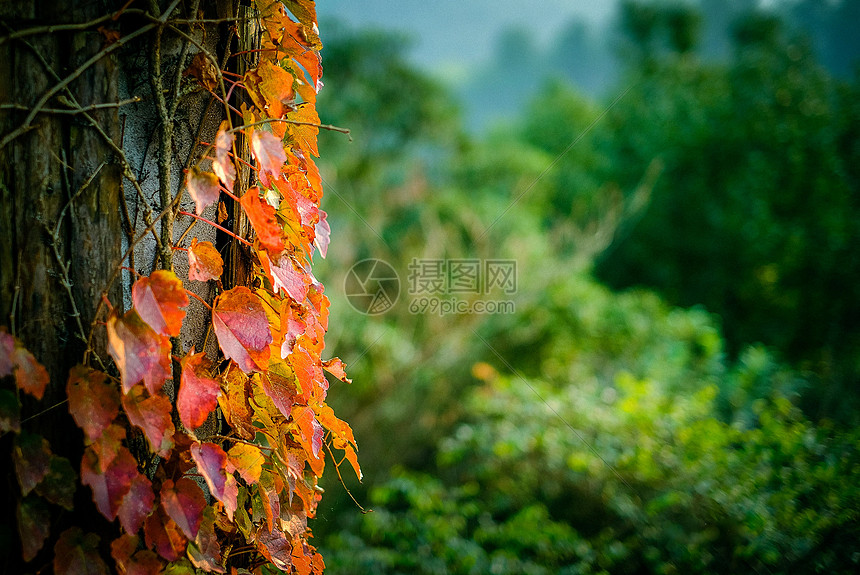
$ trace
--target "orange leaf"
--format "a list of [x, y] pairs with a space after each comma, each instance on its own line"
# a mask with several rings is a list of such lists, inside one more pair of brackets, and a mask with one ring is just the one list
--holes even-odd
[[167, 515], [161, 506], [156, 506], [152, 514], [147, 517], [144, 527], [145, 540], [148, 547], [153, 548], [160, 556], [169, 561], [175, 561], [184, 555], [187, 541], [177, 524]]
[[221, 391], [219, 383], [210, 375], [210, 363], [203, 352], [196, 354], [189, 354], [181, 360], [182, 368], [181, 383], [178, 395], [177, 404], [180, 419], [185, 427], [191, 430], [195, 429], [204, 423], [217, 404], [217, 398]]
[[164, 270], [156, 270], [148, 277], [142, 277], [136, 281], [132, 288], [132, 300], [141, 318], [159, 334], [167, 336], [178, 336], [180, 332], [185, 313], [184, 308], [188, 306], [189, 299], [181, 281], [172, 271]]
[[345, 364], [338, 358], [334, 358], [322, 362], [322, 367], [330, 373], [345, 383], [351, 384], [352, 380], [348, 378], [345, 372]]
[[255, 437], [256, 430], [252, 422], [252, 414], [248, 399], [251, 394], [247, 376], [240, 370], [231, 365], [222, 377], [224, 384], [224, 393], [218, 397], [218, 401], [227, 422], [239, 437], [250, 440]]
[[232, 191], [236, 175], [236, 171], [230, 156], [234, 139], [234, 135], [227, 131], [228, 125], [226, 121], [221, 124], [215, 140], [215, 159], [212, 166], [214, 172], [228, 190]]
[[220, 195], [219, 178], [214, 173], [201, 171], [193, 166], [188, 172], [186, 176], [186, 186], [190, 195], [194, 201], [196, 206], [195, 210], [198, 215], [202, 214], [206, 207], [213, 204], [218, 201]]
[[285, 246], [282, 236], [282, 229], [276, 220], [274, 207], [261, 201], [258, 187], [252, 187], [239, 200], [254, 229], [263, 248], [272, 254], [279, 255], [284, 251]]
[[244, 83], [255, 105], [270, 118], [282, 118], [290, 108], [295, 97], [293, 89], [294, 78], [290, 73], [270, 61], [265, 60], [255, 69], [248, 72], [244, 79]]
[[269, 132], [259, 130], [255, 130], [251, 137], [251, 148], [259, 167], [258, 177], [263, 185], [269, 187], [276, 180], [280, 177], [281, 168], [287, 159], [282, 143], [279, 139]]
[[[303, 152], [311, 154], [318, 157], [319, 153], [317, 147], [317, 135], [319, 131], [317, 125], [297, 124], [289, 124], [287, 130], [297, 145]], [[296, 110], [287, 114], [287, 119], [295, 121], [304, 122], [312, 124], [320, 124], [320, 120], [313, 104], [305, 103], [298, 106]]]
[[123, 390], [126, 394], [134, 385], [143, 380], [150, 393], [155, 393], [160, 390], [165, 380], [171, 378], [170, 342], [168, 338], [155, 332], [148, 324], [143, 321], [136, 310], [132, 309], [120, 318], [115, 312], [107, 320], [108, 350], [121, 374]]
[[206, 281], [219, 279], [223, 272], [223, 260], [220, 254], [209, 241], [197, 242], [197, 238], [193, 238], [188, 250], [189, 267], [188, 276], [189, 280]]
[[221, 294], [216, 298], [213, 308], [213, 325], [220, 346], [226, 357], [233, 360], [246, 373], [265, 370], [270, 356], [269, 346], [273, 340], [266, 316], [259, 298], [244, 286], [239, 286]]

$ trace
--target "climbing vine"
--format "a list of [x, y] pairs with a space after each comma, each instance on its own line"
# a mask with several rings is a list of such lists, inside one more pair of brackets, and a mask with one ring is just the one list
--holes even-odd
[[[223, 17], [234, 36], [252, 35], [254, 64], [242, 73], [231, 71], [187, 29], [205, 22], [195, 2], [184, 21], [174, 17], [177, 1], [161, 12], [153, 1], [149, 10], [127, 8], [79, 27], [97, 27], [107, 43], [100, 57], [144, 32], [155, 36], [149, 56], [153, 101], [160, 122], [157, 136], [160, 213], [151, 213], [144, 201], [145, 229], [136, 231], [128, 220], [125, 252], [96, 303], [96, 314], [89, 326], [76, 317], [81, 339], [88, 343], [80, 363], [68, 374], [63, 405], [83, 432], [84, 446], [81, 462], [57, 455], [46, 438], [21, 423], [38, 415], [24, 413], [23, 393], [41, 401], [51, 380], [47, 372], [9, 328], [0, 327], [0, 375], [16, 385], [0, 389], [0, 431], [14, 435], [12, 458], [20, 494], [16, 512], [23, 562], [45, 554], [46, 543], [53, 541], [53, 571], [60, 575], [108, 573], [107, 547], [119, 573], [321, 573], [325, 563], [312, 545], [307, 520], [314, 517], [322, 492], [318, 485], [328, 453], [337, 467], [347, 461], [361, 479], [352, 429], [327, 406], [328, 383], [324, 371], [349, 384], [340, 359], [322, 359], [330, 304], [312, 270], [313, 258], [326, 256], [331, 232], [321, 205], [323, 183], [315, 163], [318, 129], [345, 130], [321, 124], [315, 108], [322, 72], [319, 33], [313, 0], [259, 1], [242, 16]], [[172, 121], [180, 96], [169, 102], [161, 39], [170, 32], [185, 40], [179, 58], [184, 86], [207, 93], [224, 107], [223, 121], [210, 142], [199, 141], [179, 193], [171, 192]], [[89, 490], [98, 512], [115, 526], [115, 537], [108, 542], [82, 524], [53, 534], [52, 514], [58, 507], [73, 512], [78, 491]], [[184, 349], [178, 337], [190, 315], [190, 296], [199, 300], [207, 327], [202, 349]], [[142, 276], [132, 257], [145, 237], [154, 243], [155, 270]], [[133, 274], [129, 302], [109, 301], [110, 287], [124, 274]], [[225, 253], [239, 253], [247, 272], [226, 277]], [[119, 148], [115, 150], [127, 182], [142, 197], [140, 185]], [[104, 26], [132, 15], [144, 24], [129, 33]], [[208, 301], [186, 288], [198, 281], [213, 286], [214, 300]], [[35, 109], [18, 129], [4, 135], [3, 146], [25, 133], [36, 116]], [[217, 245], [194, 232], [212, 225], [224, 241]], [[60, 82], [37, 105], [42, 107], [69, 84]], [[102, 333], [109, 358], [100, 356], [94, 341]], [[203, 216], [213, 204], [217, 209], [216, 222]], [[194, 209], [181, 209], [185, 192]], [[186, 275], [174, 270], [187, 257]]]

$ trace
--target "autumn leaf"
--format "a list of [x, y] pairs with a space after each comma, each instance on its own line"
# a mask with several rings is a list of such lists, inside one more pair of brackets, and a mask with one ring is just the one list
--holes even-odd
[[320, 120], [314, 106], [308, 102], [300, 105], [293, 111], [287, 114], [287, 119], [302, 123], [300, 124], [289, 124], [287, 130], [293, 140], [303, 153], [318, 157], [317, 136], [319, 129]]
[[276, 294], [281, 290], [285, 291], [292, 299], [299, 303], [303, 302], [307, 293], [307, 285], [304, 274], [296, 269], [295, 265], [289, 256], [285, 253], [279, 256], [276, 261], [272, 261], [267, 253], [260, 251], [258, 255], [264, 271], [271, 281], [273, 290]]
[[281, 168], [287, 159], [282, 142], [275, 136], [272, 133], [260, 130], [255, 130], [251, 137], [251, 150], [259, 166], [258, 176], [262, 184], [267, 187], [271, 186], [275, 180], [279, 179], [281, 172]]
[[220, 196], [219, 177], [214, 173], [208, 172], [204, 172], [193, 166], [186, 175], [186, 186], [191, 197], [195, 203], [195, 210], [197, 215], [201, 215], [206, 207], [217, 202]]
[[90, 441], [95, 441], [114, 420], [119, 412], [119, 392], [105, 373], [93, 370], [79, 364], [71, 370], [66, 389], [69, 403], [69, 410], [75, 421]]
[[172, 406], [168, 397], [160, 393], [147, 396], [142, 386], [135, 386], [121, 399], [130, 423], [142, 429], [153, 451], [163, 457], [167, 456], [174, 445], [173, 438], [175, 431], [171, 416]]
[[19, 340], [6, 332], [4, 328], [0, 327], [0, 378], [13, 374], [18, 388], [38, 399], [42, 399], [46, 387], [49, 381], [49, 376], [46, 370], [22, 344]]
[[159, 334], [167, 336], [178, 336], [180, 332], [185, 313], [184, 308], [188, 306], [189, 299], [180, 279], [170, 270], [155, 270], [149, 277], [143, 276], [135, 282], [132, 288], [132, 300], [141, 318]]
[[107, 322], [108, 350], [120, 371], [124, 393], [128, 393], [133, 386], [142, 380], [151, 394], [160, 390], [164, 382], [172, 376], [170, 353], [170, 343], [168, 338], [155, 332], [140, 316], [133, 308], [121, 317], [112, 313]]
[[151, 515], [146, 518], [144, 526], [144, 534], [146, 543], [149, 548], [153, 549], [162, 557], [168, 561], [175, 561], [184, 555], [187, 540], [178, 526], [165, 512], [162, 507], [157, 506]]
[[99, 511], [109, 520], [115, 519], [125, 496], [129, 491], [133, 481], [139, 474], [136, 461], [126, 447], [120, 447], [109, 465], [105, 466], [103, 473], [95, 452], [89, 448], [84, 453], [81, 466], [81, 483], [90, 486], [93, 492], [93, 498]]
[[220, 126], [215, 139], [215, 159], [212, 165], [213, 171], [228, 190], [232, 192], [236, 175], [235, 167], [230, 158], [230, 154], [234, 140], [234, 135], [228, 131], [229, 124], [225, 121]]
[[220, 346], [226, 357], [233, 360], [246, 373], [265, 370], [270, 353], [269, 346], [273, 340], [267, 318], [258, 297], [246, 287], [239, 286], [221, 294], [215, 300], [212, 313], [214, 329]]
[[322, 362], [322, 367], [327, 371], [345, 383], [351, 384], [352, 380], [348, 378], [345, 372], [345, 364], [338, 358], [336, 357]]
[[136, 535], [124, 534], [115, 539], [111, 543], [111, 556], [116, 562], [118, 572], [123, 575], [128, 572], [127, 565], [131, 557], [137, 549], [139, 543], [139, 539]]
[[224, 384], [224, 393], [218, 397], [218, 401], [227, 422], [233, 430], [239, 437], [249, 440], [255, 438], [256, 430], [252, 422], [252, 414], [248, 399], [250, 395], [248, 376], [232, 365], [222, 377]]
[[186, 429], [193, 430], [203, 424], [208, 416], [215, 408], [221, 390], [219, 382], [213, 378], [210, 372], [211, 364], [203, 352], [196, 354], [189, 354], [183, 358], [181, 381], [177, 402], [177, 409], [181, 420]]
[[260, 378], [260, 384], [263, 390], [284, 417], [289, 418], [291, 414], [293, 405], [295, 404], [298, 393], [294, 377], [290, 379], [282, 377], [271, 371], [267, 373], [263, 373]]
[[214, 90], [217, 85], [218, 80], [217, 69], [206, 54], [202, 51], [196, 53], [189, 67], [183, 72], [183, 76], [190, 76], [196, 79], [205, 88], [210, 91]]
[[197, 536], [206, 503], [205, 497], [199, 485], [192, 480], [184, 477], [173, 481], [169, 479], [163, 482], [161, 489], [161, 503], [165, 511], [176, 523], [189, 540], [194, 540]]
[[193, 238], [188, 250], [189, 267], [188, 276], [189, 280], [206, 281], [220, 279], [223, 272], [223, 259], [211, 242], [205, 241], [198, 243], [197, 238]]
[[150, 480], [142, 474], [138, 474], [132, 481], [128, 491], [123, 498], [118, 511], [118, 517], [123, 528], [128, 534], [136, 534], [152, 511], [155, 503], [155, 497]]
[[292, 546], [283, 532], [276, 525], [270, 532], [265, 529], [261, 529], [256, 538], [256, 546], [259, 552], [276, 567], [282, 570], [288, 571], [291, 564], [291, 558]]
[[289, 109], [295, 97], [293, 86], [294, 79], [291, 74], [273, 62], [264, 60], [256, 68], [246, 73], [244, 83], [251, 98], [255, 105], [269, 117], [274, 118], [282, 118]]
[[18, 482], [23, 495], [27, 495], [49, 473], [52, 454], [47, 440], [40, 435], [28, 432], [23, 430], [15, 439], [12, 451], [12, 457]]
[[134, 554], [127, 564], [127, 575], [163, 575], [163, 562], [154, 552], [144, 549]]
[[229, 462], [239, 473], [243, 480], [250, 485], [255, 483], [259, 480], [262, 470], [262, 466], [265, 460], [261, 450], [257, 447], [246, 443], [238, 442], [227, 452]]
[[314, 458], [318, 458], [322, 447], [324, 431], [318, 420], [316, 418], [313, 410], [308, 407], [304, 407], [299, 413], [293, 413], [293, 419], [300, 433], [300, 442], [306, 449], [308, 453], [312, 453]]
[[22, 557], [25, 562], [31, 561], [37, 554], [50, 534], [50, 515], [48, 506], [41, 499], [34, 497], [26, 497], [19, 502], [17, 508], [17, 525], [22, 547]]
[[282, 338], [281, 349], [281, 359], [286, 358], [292, 351], [296, 343], [298, 337], [304, 334], [307, 328], [307, 325], [301, 314], [293, 306], [289, 301], [285, 300], [281, 306], [280, 315], [280, 324], [281, 330], [278, 338]]
[[104, 431], [89, 447], [97, 459], [99, 472], [104, 472], [108, 467], [119, 452], [123, 440], [126, 436], [126, 429], [116, 424], [110, 424]]
[[215, 514], [214, 509], [210, 506], [204, 510], [203, 517], [197, 535], [196, 540], [191, 544], [189, 544], [187, 552], [190, 559], [195, 566], [208, 572], [225, 573], [224, 568], [220, 565], [221, 561], [221, 551], [217, 536], [214, 529], [215, 521]]
[[261, 201], [258, 187], [252, 187], [239, 200], [263, 248], [272, 254], [279, 255], [284, 251], [285, 245], [282, 236], [282, 229], [276, 220], [274, 207]]
[[109, 570], [101, 558], [99, 550], [99, 537], [92, 533], [84, 533], [79, 527], [71, 527], [62, 533], [54, 547], [53, 571], [55, 575], [108, 575]]
[[191, 445], [191, 455], [200, 473], [204, 478], [212, 495], [224, 504], [225, 510], [231, 519], [237, 507], [238, 486], [234, 477], [226, 472], [228, 459], [227, 455], [219, 445], [208, 443], [195, 443]]
[[[278, 494], [283, 488], [283, 483], [278, 476], [273, 474], [267, 470], [263, 470], [257, 484], [257, 488], [262, 504], [268, 530], [270, 533], [275, 524], [275, 519], [280, 517], [280, 499]], [[276, 478], [281, 484], [276, 486]]]
[[314, 244], [319, 251], [321, 256], [325, 259], [330, 240], [331, 229], [327, 221], [327, 214], [324, 210], [319, 210], [319, 219], [315, 226]]

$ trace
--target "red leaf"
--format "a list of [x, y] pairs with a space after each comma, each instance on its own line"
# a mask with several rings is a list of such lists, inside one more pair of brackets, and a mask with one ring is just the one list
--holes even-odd
[[264, 392], [272, 401], [285, 418], [289, 418], [293, 406], [296, 402], [298, 391], [294, 380], [287, 379], [269, 371], [268, 373], [264, 373], [260, 379], [260, 384]]
[[111, 424], [90, 446], [90, 449], [96, 457], [98, 464], [98, 469], [101, 473], [105, 471], [119, 452], [122, 440], [126, 438], [126, 432], [125, 428], [115, 424]]
[[280, 490], [276, 486], [274, 476], [269, 472], [264, 470], [261, 474], [259, 482], [257, 484], [260, 497], [262, 501], [265, 516], [269, 532], [271, 532], [275, 524], [275, 519], [280, 517], [280, 499], [278, 494]]
[[69, 403], [69, 410], [78, 426], [82, 428], [87, 438], [94, 442], [119, 414], [119, 394], [115, 386], [110, 383], [107, 374], [79, 365], [71, 370], [66, 389]]
[[4, 328], [0, 328], [0, 378], [14, 373], [16, 384], [18, 388], [38, 399], [42, 399], [46, 387], [50, 379], [46, 370], [27, 349], [22, 346], [21, 342], [6, 332]]
[[92, 533], [85, 534], [79, 527], [71, 527], [62, 533], [54, 547], [53, 571], [55, 575], [108, 575], [109, 570], [101, 558], [98, 547], [99, 543], [99, 537]]
[[127, 571], [126, 575], [158, 575], [162, 573], [163, 563], [156, 554], [148, 550], [140, 550], [132, 557], [127, 566]]
[[283, 229], [277, 222], [274, 208], [267, 203], [261, 201], [259, 194], [259, 188], [253, 186], [239, 200], [250, 222], [258, 237], [261, 246], [269, 252], [278, 255], [286, 249], [282, 236]]
[[155, 498], [149, 478], [139, 473], [132, 481], [129, 490], [124, 497], [118, 511], [118, 516], [123, 529], [129, 534], [136, 534], [143, 524], [146, 517], [152, 512], [155, 502]]
[[330, 239], [331, 229], [327, 221], [327, 214], [324, 210], [319, 210], [319, 219], [315, 226], [314, 244], [321, 254], [322, 258], [326, 257]]
[[224, 568], [220, 566], [221, 560], [221, 549], [214, 529], [215, 519], [215, 513], [213, 507], [207, 507], [204, 512], [202, 521], [195, 542], [188, 547], [188, 555], [194, 565], [199, 568], [209, 572], [221, 573], [225, 573]]
[[81, 483], [90, 486], [93, 492], [93, 498], [99, 511], [109, 520], [116, 518], [124, 497], [129, 492], [132, 482], [139, 474], [136, 461], [126, 447], [121, 447], [104, 472], [101, 471], [97, 456], [90, 448], [85, 451], [81, 466]]
[[263, 185], [269, 188], [280, 176], [281, 172], [281, 168], [287, 159], [282, 142], [275, 136], [272, 133], [260, 130], [254, 130], [251, 139], [251, 148], [259, 167], [258, 177]]
[[12, 456], [18, 481], [23, 495], [27, 495], [37, 484], [43, 480], [50, 470], [51, 454], [50, 446], [45, 438], [40, 435], [30, 433], [23, 430], [15, 439]]
[[191, 455], [197, 466], [199, 471], [203, 476], [213, 496], [224, 504], [228, 517], [232, 520], [233, 513], [237, 507], [238, 487], [234, 477], [227, 473], [226, 469], [228, 460], [227, 455], [220, 446], [212, 443], [196, 443], [191, 445]]
[[189, 280], [206, 281], [219, 279], [223, 272], [223, 259], [212, 243], [206, 241], [198, 243], [197, 238], [193, 238], [188, 250], [189, 267], [188, 276]]
[[269, 345], [273, 341], [267, 318], [259, 298], [244, 286], [239, 286], [221, 294], [214, 302], [213, 317], [214, 329], [220, 346], [226, 357], [233, 360], [245, 373], [266, 370], [270, 353]]
[[120, 318], [114, 313], [107, 320], [108, 350], [121, 374], [124, 394], [128, 392], [134, 385], [143, 380], [150, 393], [155, 393], [160, 390], [164, 382], [172, 376], [169, 338], [158, 334], [146, 323], [141, 318], [136, 310], [132, 309]]
[[22, 557], [25, 562], [31, 561], [37, 554], [50, 534], [50, 515], [48, 507], [40, 498], [28, 497], [19, 502], [17, 509], [17, 525], [22, 545]]
[[122, 398], [122, 402], [130, 422], [144, 431], [152, 450], [163, 457], [167, 457], [174, 444], [173, 437], [175, 430], [171, 416], [172, 405], [166, 396], [160, 393], [146, 398], [144, 388], [135, 385], [129, 393]]
[[177, 525], [164, 511], [161, 507], [157, 506], [151, 515], [146, 518], [144, 529], [145, 539], [147, 546], [155, 550], [160, 556], [169, 561], [176, 561], [184, 554], [187, 541]]
[[234, 139], [234, 135], [227, 131], [228, 125], [226, 121], [221, 124], [215, 140], [215, 159], [212, 165], [213, 170], [220, 180], [228, 190], [232, 191], [236, 175], [235, 167], [232, 162], [229, 155], [231, 151]]
[[338, 358], [336, 357], [322, 362], [322, 367], [330, 373], [345, 383], [351, 384], [352, 380], [348, 378], [345, 372], [345, 364]]
[[220, 194], [219, 183], [219, 179], [216, 174], [209, 172], [204, 172], [193, 166], [188, 172], [186, 176], [186, 184], [189, 194], [195, 202], [195, 210], [197, 215], [201, 215], [206, 207], [213, 204], [218, 201]]
[[285, 253], [281, 254], [276, 263], [272, 262], [267, 253], [260, 251], [258, 254], [264, 271], [272, 282], [273, 290], [276, 294], [280, 290], [284, 291], [294, 300], [300, 303], [304, 301], [308, 289], [304, 274], [297, 270], [291, 258]]
[[181, 281], [172, 271], [164, 270], [156, 270], [148, 277], [142, 277], [136, 281], [132, 288], [132, 298], [134, 305], [142, 319], [159, 334], [167, 336], [179, 336], [185, 313], [184, 308], [188, 306], [189, 299]]
[[288, 571], [291, 564], [291, 558], [292, 546], [282, 531], [276, 526], [269, 532], [265, 529], [261, 529], [256, 538], [256, 546], [260, 553], [265, 557], [279, 569]]
[[177, 404], [180, 419], [185, 427], [192, 430], [203, 424], [209, 415], [216, 407], [218, 396], [221, 390], [218, 381], [212, 378], [210, 371], [210, 363], [203, 352], [196, 354], [188, 354], [182, 361], [182, 368], [181, 383], [178, 395]]
[[229, 463], [237, 470], [242, 478], [250, 485], [259, 481], [262, 470], [262, 466], [265, 461], [264, 457], [261, 451], [258, 447], [244, 443], [236, 443], [228, 452]]
[[161, 493], [161, 503], [165, 511], [176, 523], [189, 540], [194, 540], [197, 536], [202, 518], [203, 511], [207, 504], [201, 488], [193, 480], [186, 478], [181, 478], [174, 482], [168, 479], [162, 484]]
[[123, 534], [111, 543], [111, 556], [115, 561], [117, 565], [117, 569], [120, 574], [127, 574], [127, 566], [132, 556], [137, 549], [139, 543], [139, 539], [136, 535]]

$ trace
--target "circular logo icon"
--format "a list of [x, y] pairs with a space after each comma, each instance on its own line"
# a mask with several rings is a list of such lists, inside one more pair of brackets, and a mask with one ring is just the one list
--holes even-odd
[[400, 291], [400, 281], [398, 275], [391, 265], [380, 259], [365, 259], [354, 264], [347, 273], [344, 282], [344, 291], [347, 299], [354, 309], [365, 315], [379, 315], [389, 310], [397, 301]]

